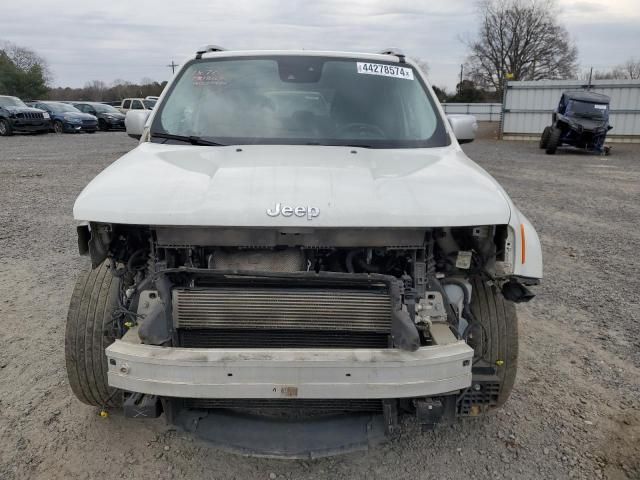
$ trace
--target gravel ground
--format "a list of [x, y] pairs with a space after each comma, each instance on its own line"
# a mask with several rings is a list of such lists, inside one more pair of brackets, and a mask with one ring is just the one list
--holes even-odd
[[423, 435], [409, 423], [399, 438], [371, 451], [312, 461], [293, 461], [247, 458], [220, 452], [166, 426], [163, 421], [128, 421], [115, 413], [105, 420], [73, 398], [64, 371], [63, 339], [66, 310], [78, 269], [87, 268], [87, 259], [78, 256], [71, 210], [75, 197], [93, 176], [136, 144], [123, 133], [99, 133], [95, 135], [77, 135], [0, 138], [0, 466], [1, 480], [28, 479], [187, 478], [191, 479], [458, 478], [606, 478], [613, 479], [640, 479], [640, 284], [638, 252], [640, 248], [640, 147], [616, 146], [610, 158], [569, 154], [546, 156], [534, 144], [483, 140], [464, 146], [468, 153], [500, 181], [539, 231], [545, 254], [545, 279], [532, 303], [518, 307], [521, 331], [521, 361], [514, 394], [503, 410], [489, 418], [473, 419]]

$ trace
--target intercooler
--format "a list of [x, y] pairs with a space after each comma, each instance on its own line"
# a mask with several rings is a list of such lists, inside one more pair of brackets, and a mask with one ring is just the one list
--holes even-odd
[[262, 347], [285, 348], [341, 347], [346, 348], [383, 348], [387, 346], [391, 325], [391, 300], [387, 291], [382, 289], [308, 288], [253, 287], [244, 285], [235, 287], [199, 288], [177, 288], [173, 290], [173, 317], [181, 345], [195, 347], [258, 348]]

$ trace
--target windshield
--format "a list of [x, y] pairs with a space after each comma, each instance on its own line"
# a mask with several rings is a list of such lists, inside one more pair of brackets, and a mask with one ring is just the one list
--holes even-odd
[[0, 97], [0, 106], [7, 107], [26, 107], [26, 106], [21, 100], [16, 97]]
[[588, 118], [603, 119], [607, 117], [608, 113], [608, 104], [600, 104], [575, 100], [570, 100], [568, 104], [567, 112], [576, 116]]
[[117, 109], [112, 106], [104, 104], [91, 104], [91, 107], [98, 113], [121, 113]]
[[180, 75], [155, 116], [151, 131], [156, 134], [196, 137], [224, 144], [294, 144], [353, 145], [382, 148], [403, 148], [441, 146], [449, 144], [448, 136], [431, 98], [418, 74], [411, 66], [388, 62], [370, 62], [347, 58], [328, 58], [309, 56], [280, 56], [201, 60], [192, 62]]
[[68, 104], [52, 102], [48, 102], [43, 104], [50, 108], [53, 112], [58, 113], [64, 113], [69, 112], [80, 113], [80, 111], [73, 106]]
[[143, 100], [143, 103], [147, 109], [152, 109], [156, 106], [154, 105], [158, 102], [155, 100]]

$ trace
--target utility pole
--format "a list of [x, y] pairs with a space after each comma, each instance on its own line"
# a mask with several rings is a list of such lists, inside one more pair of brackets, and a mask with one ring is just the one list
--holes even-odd
[[462, 89], [463, 73], [463, 69], [464, 65], [462, 63], [460, 66], [460, 79], [458, 87], [458, 93], [461, 93]]
[[588, 84], [587, 90], [591, 89], [592, 83], [593, 66], [592, 68], [591, 66], [590, 70]]
[[180, 65], [178, 64], [176, 64], [172, 59], [171, 64], [170, 64], [166, 66], [172, 69], [172, 73], [175, 74], [175, 68]]

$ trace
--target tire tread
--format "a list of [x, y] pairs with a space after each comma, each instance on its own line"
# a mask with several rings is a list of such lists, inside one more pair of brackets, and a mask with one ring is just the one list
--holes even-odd
[[80, 273], [71, 298], [67, 319], [65, 343], [65, 355], [68, 380], [74, 394], [81, 402], [95, 406], [117, 406], [119, 400], [112, 398], [114, 389], [108, 387], [106, 357], [104, 349], [112, 342], [105, 338], [105, 331], [111, 318], [111, 313], [117, 302], [118, 282], [111, 274], [105, 262], [94, 270]]
[[471, 279], [472, 291], [471, 309], [477, 321], [483, 326], [486, 333], [487, 351], [485, 358], [491, 365], [495, 365], [500, 382], [500, 387], [497, 404], [498, 407], [502, 406], [508, 399], [515, 383], [518, 355], [518, 330], [516, 310], [514, 304], [506, 300], [496, 287], [478, 278]]

